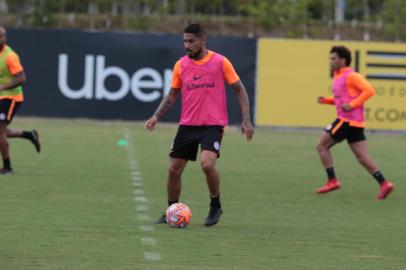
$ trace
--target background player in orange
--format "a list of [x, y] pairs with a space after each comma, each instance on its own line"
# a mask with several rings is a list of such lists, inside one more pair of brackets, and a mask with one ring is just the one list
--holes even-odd
[[40, 144], [37, 130], [27, 131], [18, 131], [9, 129], [8, 126], [11, 122], [15, 113], [24, 100], [23, 94], [22, 85], [26, 80], [25, 73], [17, 55], [10, 47], [6, 45], [6, 30], [0, 26], [0, 150], [3, 160], [3, 168], [0, 170], [0, 174], [4, 175], [13, 173], [10, 159], [8, 138], [24, 138], [30, 140], [34, 145], [37, 151], [40, 152]]
[[[186, 55], [175, 63], [172, 84], [169, 94], [164, 98], [153, 115], [145, 124], [145, 128], [153, 130], [159, 118], [163, 116], [173, 105], [177, 97], [181, 94], [182, 100], [182, 108], [179, 126], [170, 155], [168, 178], [167, 183], [168, 205], [178, 202], [181, 194], [181, 176], [189, 160], [196, 160], [199, 144], [201, 149], [200, 154], [200, 164], [206, 178], [211, 200], [209, 213], [205, 221], [206, 226], [215, 225], [223, 212], [220, 201], [220, 177], [216, 167], [216, 160], [220, 155], [220, 150], [224, 127], [228, 122], [228, 117], [226, 103], [226, 91], [224, 83], [230, 84], [237, 96], [242, 113], [242, 120], [241, 129], [248, 141], [252, 139], [254, 130], [250, 120], [248, 94], [229, 60], [223, 56], [206, 48], [206, 33], [203, 27], [197, 24], [192, 24], [185, 28], [183, 38]], [[156, 223], [165, 223], [165, 215], [162, 215]]]
[[351, 53], [349, 49], [343, 46], [333, 46], [330, 52], [330, 62], [331, 68], [334, 74], [333, 87], [334, 98], [319, 97], [318, 102], [322, 104], [328, 104], [335, 105], [337, 113], [337, 119], [325, 129], [325, 133], [323, 133], [317, 146], [318, 153], [327, 173], [328, 179], [327, 183], [321, 188], [316, 191], [319, 193], [326, 193], [340, 188], [341, 184], [335, 175], [332, 156], [330, 150], [336, 143], [346, 139], [352, 151], [362, 166], [364, 166], [380, 185], [380, 190], [377, 199], [384, 199], [393, 191], [394, 187], [392, 183], [385, 179], [374, 160], [369, 156], [366, 138], [364, 134], [365, 121], [364, 114], [364, 104], [375, 92], [371, 84], [360, 74], [354, 71], [349, 67], [351, 63]]

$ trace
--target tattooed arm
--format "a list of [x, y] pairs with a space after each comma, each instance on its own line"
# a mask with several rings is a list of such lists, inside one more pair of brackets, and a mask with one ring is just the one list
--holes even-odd
[[254, 129], [251, 123], [250, 117], [249, 106], [249, 102], [248, 95], [244, 86], [240, 80], [230, 86], [235, 90], [235, 94], [236, 92], [238, 102], [239, 102], [242, 114], [242, 118], [241, 131], [246, 137], [249, 142], [252, 138], [254, 133]]
[[160, 118], [172, 107], [176, 100], [180, 92], [180, 89], [171, 88], [167, 96], [165, 96], [159, 105], [152, 117], [148, 119], [146, 123], [144, 125], [145, 128], [151, 131], [155, 128], [155, 126], [159, 119]]

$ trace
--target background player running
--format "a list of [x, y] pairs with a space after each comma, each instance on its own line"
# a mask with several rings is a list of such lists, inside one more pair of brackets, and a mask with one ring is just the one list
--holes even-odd
[[349, 49], [343, 46], [333, 46], [330, 52], [330, 64], [334, 75], [333, 86], [333, 98], [318, 97], [318, 102], [322, 104], [328, 104], [335, 105], [337, 113], [337, 119], [325, 129], [325, 133], [323, 133], [317, 146], [318, 153], [327, 173], [328, 179], [327, 183], [316, 191], [319, 193], [326, 193], [340, 188], [341, 184], [335, 175], [332, 156], [329, 149], [346, 138], [350, 148], [362, 166], [364, 166], [380, 185], [380, 190], [377, 199], [385, 199], [394, 189], [393, 184], [385, 178], [379, 169], [375, 161], [369, 156], [366, 138], [364, 134], [365, 123], [364, 112], [364, 104], [375, 92], [372, 86], [362, 75], [356, 72], [349, 67], [351, 63], [351, 53]]

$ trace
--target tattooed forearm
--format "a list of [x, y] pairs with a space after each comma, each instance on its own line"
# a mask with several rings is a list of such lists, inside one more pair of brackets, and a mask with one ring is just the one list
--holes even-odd
[[235, 83], [231, 85], [231, 86], [235, 92], [236, 93], [238, 102], [239, 102], [242, 114], [242, 120], [243, 122], [250, 121], [249, 104], [249, 99], [245, 88], [241, 81], [239, 81]]
[[158, 118], [158, 119], [164, 115], [173, 105], [175, 102], [179, 92], [181, 92], [177, 89], [173, 89], [173, 87], [168, 94], [169, 95], [165, 96], [159, 105], [154, 114], [154, 116]]

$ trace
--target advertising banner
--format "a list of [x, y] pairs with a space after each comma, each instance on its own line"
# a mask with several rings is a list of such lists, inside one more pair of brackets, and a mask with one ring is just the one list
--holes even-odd
[[329, 124], [335, 117], [335, 110], [333, 106], [316, 104], [317, 96], [332, 96], [332, 78], [329, 66], [329, 53], [332, 46], [337, 45], [347, 46], [352, 52], [352, 67], [366, 77], [376, 90], [376, 95], [366, 103], [366, 119], [367, 127], [374, 129], [397, 130], [406, 130], [406, 44], [351, 42], [288, 40], [258, 39], [258, 77], [256, 107], [256, 124], [263, 125], [298, 127], [319, 127]]
[[[8, 29], [8, 43], [19, 55], [27, 76], [27, 82], [24, 86], [25, 101], [18, 115], [54, 117], [109, 119], [144, 120], [153, 113], [165, 94], [169, 92], [172, 75], [172, 70], [176, 61], [185, 54], [182, 35], [168, 35], [125, 33], [87, 32], [60, 30], [44, 30]], [[254, 106], [254, 92], [256, 43], [256, 39], [241, 38], [209, 37], [207, 47], [224, 55], [231, 61], [244, 83], [251, 98], [251, 106]], [[232, 89], [228, 88], [229, 117], [231, 123], [240, 123], [241, 119], [240, 109]], [[180, 101], [163, 117], [161, 121], [177, 122], [179, 118]]]

